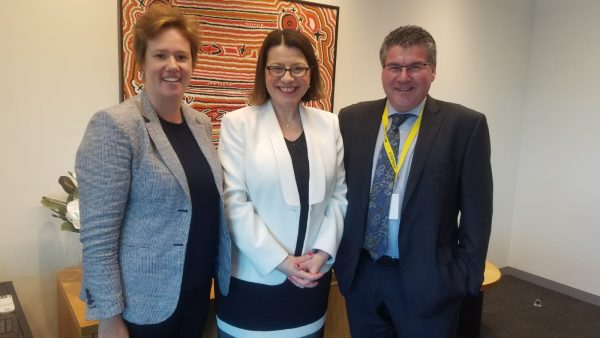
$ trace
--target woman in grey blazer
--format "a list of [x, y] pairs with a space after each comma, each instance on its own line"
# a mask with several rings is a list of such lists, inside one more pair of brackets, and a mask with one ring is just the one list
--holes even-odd
[[83, 247], [83, 278], [80, 298], [86, 303], [86, 318], [100, 320], [99, 337], [199, 337], [203, 330], [208, 308], [211, 283], [216, 267], [220, 292], [228, 293], [231, 243], [224, 216], [222, 194], [223, 177], [218, 157], [211, 141], [211, 123], [207, 117], [181, 102], [197, 58], [199, 41], [195, 24], [170, 6], [154, 5], [137, 22], [134, 35], [135, 58], [143, 73], [144, 87], [141, 93], [116, 106], [98, 112], [91, 118], [76, 157], [76, 172], [78, 177], [81, 220], [81, 240]]

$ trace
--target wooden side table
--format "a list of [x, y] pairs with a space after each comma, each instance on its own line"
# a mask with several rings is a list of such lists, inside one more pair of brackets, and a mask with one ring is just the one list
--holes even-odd
[[350, 337], [350, 333], [348, 320], [346, 312], [345, 300], [339, 290], [338, 283], [334, 274], [332, 279], [328, 302], [327, 315], [324, 330], [324, 338], [337, 338]]
[[79, 299], [79, 294], [81, 283], [82, 273], [80, 268], [69, 268], [58, 272], [57, 276], [58, 288], [58, 311], [59, 337], [64, 338], [97, 338], [98, 325], [98, 321], [89, 321], [85, 320], [85, 303]]
[[489, 261], [486, 261], [484, 275], [484, 280], [482, 286], [482, 291], [489, 288], [497, 283], [501, 278], [501, 273], [499, 269]]
[[[85, 303], [79, 299], [79, 294], [81, 286], [82, 272], [80, 268], [68, 268], [58, 272], [57, 276], [58, 288], [58, 297], [59, 337], [64, 338], [98, 338], [98, 321], [94, 320], [89, 321], [85, 319]], [[216, 337], [216, 324], [214, 320], [208, 320], [203, 337]], [[214, 304], [211, 304], [210, 313], [214, 318]], [[214, 290], [211, 290], [211, 299], [214, 299]]]

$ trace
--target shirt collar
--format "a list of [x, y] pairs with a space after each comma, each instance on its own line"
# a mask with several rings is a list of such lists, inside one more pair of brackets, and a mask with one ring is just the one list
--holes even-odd
[[399, 112], [389, 103], [389, 99], [386, 103], [388, 112], [388, 116], [390, 116], [396, 114], [409, 114], [413, 115], [417, 118], [422, 112], [426, 101], [426, 97], [421, 103], [414, 108], [407, 112]]

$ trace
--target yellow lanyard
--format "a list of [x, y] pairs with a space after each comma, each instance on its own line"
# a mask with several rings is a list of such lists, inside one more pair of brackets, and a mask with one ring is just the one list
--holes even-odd
[[396, 178], [404, 162], [411, 144], [418, 133], [420, 127], [421, 119], [423, 113], [422, 109], [417, 119], [411, 129], [407, 138], [407, 139], [403, 145], [398, 163], [397, 161], [392, 147], [387, 136], [387, 132], [389, 121], [387, 105], [386, 103], [382, 117], [383, 129], [384, 133], [384, 147], [391, 165], [394, 170], [396, 176], [394, 177]]

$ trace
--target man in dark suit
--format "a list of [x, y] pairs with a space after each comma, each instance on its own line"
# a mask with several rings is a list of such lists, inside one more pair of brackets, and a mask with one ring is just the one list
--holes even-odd
[[492, 181], [489, 132], [485, 116], [463, 106], [434, 99], [427, 94], [436, 74], [436, 46], [433, 37], [420, 26], [403, 26], [393, 31], [385, 38], [380, 51], [382, 70], [381, 78], [386, 98], [352, 105], [340, 110], [339, 119], [344, 144], [348, 204], [344, 232], [334, 267], [341, 291], [345, 297], [352, 337], [454, 337], [456, 333], [460, 304], [465, 295], [478, 293], [482, 283], [492, 219]]

